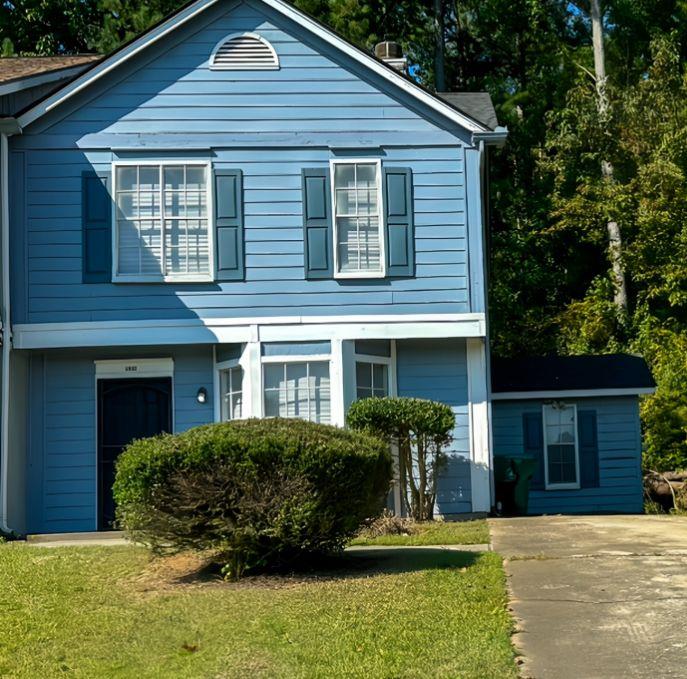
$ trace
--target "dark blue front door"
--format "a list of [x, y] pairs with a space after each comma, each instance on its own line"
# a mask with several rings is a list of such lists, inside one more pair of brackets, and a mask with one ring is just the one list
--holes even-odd
[[172, 389], [171, 378], [161, 378], [151, 379], [140, 378], [136, 379], [98, 380], [98, 530], [111, 530], [115, 519], [115, 506], [112, 491], [114, 481], [116, 460], [125, 446], [133, 440], [171, 431], [172, 425]]

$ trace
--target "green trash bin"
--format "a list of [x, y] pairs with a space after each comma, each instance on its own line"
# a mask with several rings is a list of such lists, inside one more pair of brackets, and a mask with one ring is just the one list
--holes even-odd
[[516, 511], [519, 515], [527, 515], [528, 511], [529, 492], [531, 480], [536, 471], [538, 462], [535, 458], [527, 457], [511, 459], [511, 464], [516, 480], [513, 493], [514, 506]]

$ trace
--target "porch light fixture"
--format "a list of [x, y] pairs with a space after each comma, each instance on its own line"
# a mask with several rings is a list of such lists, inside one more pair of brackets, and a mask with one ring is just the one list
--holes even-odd
[[196, 397], [199, 404], [205, 404], [207, 401], [208, 394], [206, 388], [202, 387], [198, 389], [197, 395]]

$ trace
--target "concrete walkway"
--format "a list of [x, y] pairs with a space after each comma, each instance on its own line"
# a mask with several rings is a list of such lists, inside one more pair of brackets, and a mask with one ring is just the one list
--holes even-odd
[[505, 557], [513, 611], [519, 628], [513, 640], [524, 657], [522, 677], [539, 679], [666, 678], [687, 676], [687, 518], [641, 516], [557, 517], [490, 519], [493, 549]]

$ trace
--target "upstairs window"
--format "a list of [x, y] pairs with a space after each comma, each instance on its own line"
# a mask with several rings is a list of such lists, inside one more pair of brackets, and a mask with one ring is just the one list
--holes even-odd
[[218, 43], [213, 52], [210, 61], [210, 69], [215, 70], [275, 70], [279, 68], [279, 60], [275, 50], [270, 43], [260, 36], [254, 33], [243, 33], [229, 36]]
[[381, 167], [379, 162], [340, 162], [334, 161], [333, 167], [334, 216], [335, 246], [335, 276], [341, 278], [384, 277], [383, 224], [381, 206]]
[[545, 480], [547, 489], [576, 489], [580, 487], [580, 476], [577, 431], [577, 415], [575, 405], [568, 405], [560, 403], [543, 405], [543, 414], [545, 453]]
[[170, 163], [166, 164], [117, 164], [115, 168], [115, 198], [116, 202], [114, 279], [120, 281], [206, 281], [212, 278], [210, 253], [211, 243], [208, 212], [209, 198], [208, 165]]

